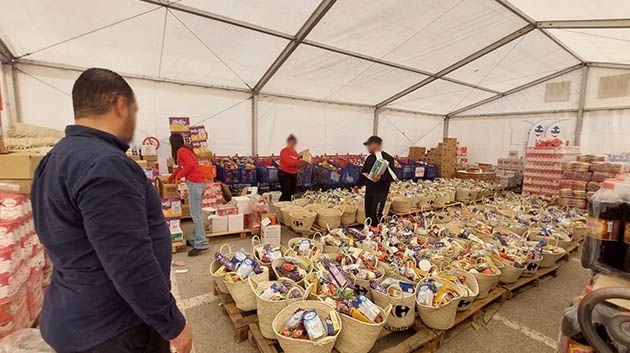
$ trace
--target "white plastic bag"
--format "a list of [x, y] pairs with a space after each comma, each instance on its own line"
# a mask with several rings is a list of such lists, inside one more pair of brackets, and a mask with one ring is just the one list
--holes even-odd
[[45, 343], [38, 329], [22, 329], [11, 334], [0, 340], [0, 353], [54, 353], [53, 349]]

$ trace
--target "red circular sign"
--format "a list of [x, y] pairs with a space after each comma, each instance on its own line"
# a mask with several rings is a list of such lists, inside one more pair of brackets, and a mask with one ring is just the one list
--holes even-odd
[[155, 137], [149, 136], [144, 139], [142, 143], [144, 145], [154, 145], [156, 148], [157, 150], [160, 146], [160, 141]]

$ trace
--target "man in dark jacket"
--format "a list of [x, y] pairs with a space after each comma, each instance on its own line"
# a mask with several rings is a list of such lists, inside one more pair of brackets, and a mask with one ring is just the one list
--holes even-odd
[[54, 264], [52, 282], [46, 293], [40, 322], [43, 337], [57, 352], [122, 353], [168, 353], [172, 344], [178, 353], [189, 353], [192, 348], [192, 333], [170, 292], [171, 241], [169, 229], [162, 214], [160, 197], [140, 167], [125, 154], [135, 130], [137, 107], [132, 89], [120, 75], [105, 69], [88, 69], [76, 80], [72, 92], [75, 124], [66, 127], [66, 135], [39, 164], [33, 180], [32, 200], [36, 232]]
[[[364, 144], [370, 154], [366, 159], [362, 171], [362, 175], [358, 184], [366, 185], [365, 202], [365, 207], [366, 217], [370, 218], [373, 225], [377, 225], [383, 214], [383, 208], [387, 199], [388, 194], [391, 183], [396, 179], [395, 173], [393, 172], [394, 158], [382, 150], [382, 139], [377, 136], [371, 136]], [[368, 176], [377, 159], [384, 159], [389, 163], [389, 167], [379, 176], [372, 178]]]

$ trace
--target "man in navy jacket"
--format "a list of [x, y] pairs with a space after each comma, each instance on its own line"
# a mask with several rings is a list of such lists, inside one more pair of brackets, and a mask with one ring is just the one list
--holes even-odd
[[143, 352], [168, 353], [172, 344], [179, 353], [189, 353], [192, 348], [192, 333], [170, 292], [171, 243], [169, 230], [162, 215], [160, 198], [140, 167], [125, 154], [133, 137], [138, 109], [132, 89], [120, 75], [105, 69], [87, 69], [75, 82], [72, 93], [75, 124], [66, 128], [66, 135], [41, 162], [36, 171], [33, 182], [32, 201], [36, 231], [54, 265], [52, 282], [46, 293], [41, 318], [41, 331], [45, 340], [58, 352], [122, 353]]

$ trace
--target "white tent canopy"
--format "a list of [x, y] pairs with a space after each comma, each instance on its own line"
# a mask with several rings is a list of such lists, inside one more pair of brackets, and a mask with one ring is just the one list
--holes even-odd
[[434, 146], [444, 134], [459, 138], [462, 145], [468, 146], [473, 160], [492, 163], [509, 150], [523, 148], [530, 125], [539, 121], [560, 126], [562, 136], [591, 153], [628, 151], [625, 137], [630, 131], [625, 109], [630, 109], [630, 5], [628, 0], [398, 0], [371, 1], [365, 0], [63, 0], [0, 0], [0, 58], [3, 64], [2, 94], [9, 121], [19, 121], [57, 128], [72, 123], [71, 87], [78, 74], [87, 67], [106, 67], [125, 75], [136, 92], [140, 106], [138, 142], [147, 136], [168, 137], [167, 116], [190, 116], [193, 123], [206, 124], [211, 149], [219, 154], [277, 153], [288, 133], [294, 133], [316, 153], [361, 152], [361, 142], [372, 133], [382, 134], [391, 153], [404, 154], [410, 145]]

